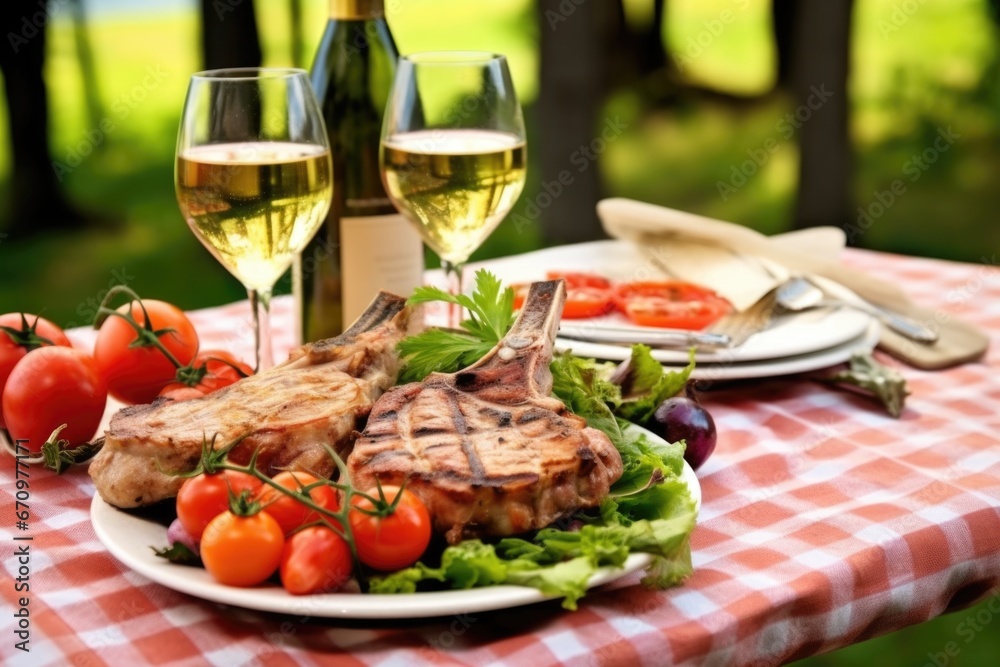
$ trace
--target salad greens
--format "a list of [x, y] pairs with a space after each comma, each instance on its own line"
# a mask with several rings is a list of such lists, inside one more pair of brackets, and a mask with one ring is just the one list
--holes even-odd
[[[684, 386], [695, 362], [678, 372], [667, 372], [651, 355], [648, 346], [633, 346], [629, 377], [624, 388], [608, 380], [615, 366], [561, 354], [552, 361], [553, 392], [570, 410], [607, 435], [622, 456], [623, 473], [599, 508], [581, 512], [555, 526], [538, 531], [529, 538], [504, 538], [493, 544], [473, 539], [445, 548], [436, 563], [422, 563], [369, 581], [372, 593], [408, 593], [426, 589], [468, 588], [509, 583], [535, 587], [547, 594], [564, 596], [563, 606], [573, 610], [599, 567], [623, 566], [630, 553], [648, 553], [654, 558], [642, 582], [655, 587], [674, 586], [691, 573], [689, 537], [695, 525], [696, 509], [686, 485], [682, 480], [684, 444], [655, 442], [638, 429], [629, 427], [628, 420], [646, 420], [662, 400], [679, 392]], [[463, 332], [431, 330], [405, 340], [399, 346], [406, 363], [402, 381], [416, 381], [435, 371], [451, 372], [477, 361], [497, 344], [514, 322], [513, 291], [483, 269], [476, 274], [477, 286], [473, 296], [452, 296], [434, 288], [420, 288], [408, 302], [412, 304], [440, 301], [459, 304], [470, 310], [470, 318], [462, 323]]]

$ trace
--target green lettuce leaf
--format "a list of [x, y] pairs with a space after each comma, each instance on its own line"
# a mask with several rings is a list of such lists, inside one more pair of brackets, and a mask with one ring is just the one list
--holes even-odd
[[618, 405], [615, 412], [619, 417], [637, 423], [644, 424], [650, 420], [658, 405], [668, 398], [675, 396], [684, 388], [695, 366], [694, 349], [689, 352], [689, 364], [679, 371], [668, 371], [652, 357], [650, 348], [644, 345], [637, 344], [632, 346], [630, 382], [626, 392], [627, 398]]
[[620, 399], [620, 390], [618, 386], [602, 378], [599, 368], [594, 360], [580, 359], [566, 353], [556, 357], [550, 365], [553, 378], [552, 393], [561, 400], [571, 412], [585, 419], [590, 426], [606, 433], [616, 445], [622, 438], [621, 429], [609, 404], [616, 404]]

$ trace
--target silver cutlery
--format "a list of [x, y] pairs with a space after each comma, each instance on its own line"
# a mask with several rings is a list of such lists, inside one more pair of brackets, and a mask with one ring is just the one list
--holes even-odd
[[600, 326], [577, 324], [570, 324], [563, 322], [560, 326], [558, 335], [564, 338], [586, 342], [621, 344], [641, 343], [652, 347], [685, 349], [691, 347], [716, 349], [731, 347], [733, 338], [723, 333], [700, 332], [676, 329], [647, 329], [628, 327]]
[[863, 301], [849, 301], [828, 298], [824, 291], [804, 277], [793, 277], [778, 287], [776, 294], [776, 302], [779, 308], [787, 311], [796, 312], [818, 308], [853, 308], [877, 318], [892, 330], [912, 340], [923, 343], [933, 343], [939, 338], [935, 331], [915, 320]]

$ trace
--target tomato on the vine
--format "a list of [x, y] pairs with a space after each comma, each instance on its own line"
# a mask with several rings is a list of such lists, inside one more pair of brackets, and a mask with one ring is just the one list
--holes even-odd
[[217, 350], [199, 352], [190, 364], [196, 369], [204, 366], [204, 374], [193, 387], [181, 382], [172, 382], [168, 384], [159, 392], [159, 396], [171, 398], [176, 401], [181, 401], [204, 396], [221, 388], [230, 385], [243, 378], [253, 374], [253, 369], [229, 352]]
[[[49, 321], [36, 315], [21, 313], [7, 313], [0, 316], [0, 396], [6, 384], [8, 377], [16, 364], [29, 352], [40, 347], [53, 345], [67, 347], [71, 347], [71, 343], [61, 328]], [[0, 414], [0, 429], [5, 426], [2, 414]]]
[[636, 324], [643, 326], [697, 330], [705, 328], [730, 311], [730, 303], [707, 288], [681, 281], [646, 281], [619, 285], [614, 292], [619, 309]]
[[[263, 510], [276, 520], [286, 535], [303, 525], [319, 519], [319, 513], [292, 496], [284, 493], [264, 483], [254, 497], [255, 501], [261, 504]], [[298, 471], [283, 471], [273, 477], [272, 481], [289, 490], [303, 493], [304, 488], [318, 482], [320, 479], [311, 474]], [[308, 494], [311, 500], [319, 506], [332, 511], [339, 509], [339, 498], [336, 489], [327, 485], [320, 485], [309, 490]]]
[[219, 582], [227, 585], [248, 587], [260, 584], [276, 572], [281, 562], [285, 542], [283, 532], [275, 520], [265, 512], [258, 512], [249, 516], [238, 516], [228, 509], [213, 519], [205, 529], [200, 542], [200, 555], [207, 571]]
[[261, 481], [249, 474], [237, 471], [226, 470], [215, 474], [199, 474], [184, 481], [177, 494], [176, 507], [178, 518], [186, 531], [195, 539], [200, 539], [207, 525], [218, 515], [228, 510], [230, 495], [238, 496], [245, 491], [256, 493], [262, 485]]
[[[355, 494], [351, 501], [352, 506], [348, 518], [360, 562], [377, 570], [392, 571], [410, 566], [418, 560], [427, 548], [431, 537], [431, 520], [425, 505], [418, 496], [411, 491], [394, 486], [383, 486], [382, 490], [386, 503], [392, 504], [398, 494], [402, 494], [394, 509], [378, 507], [367, 498]], [[380, 500], [379, 490], [374, 488], [367, 491], [366, 495]]]
[[69, 425], [59, 436], [74, 446], [88, 441], [95, 433], [103, 416], [107, 399], [107, 387], [92, 358], [81, 351], [70, 347], [50, 346], [31, 351], [19, 361], [9, 375], [2, 397], [2, 411], [12, 440], [25, 440], [29, 449], [37, 453], [56, 428], [63, 424]]
[[351, 551], [344, 539], [330, 528], [325, 526], [310, 526], [290, 536], [285, 543], [279, 571], [283, 587], [289, 592], [296, 595], [332, 592], [340, 588], [352, 575], [353, 563]]
[[[154, 346], [130, 347], [139, 336], [130, 323], [118, 316], [110, 316], [101, 324], [95, 347], [95, 356], [99, 369], [108, 382], [109, 394], [127, 404], [150, 403], [164, 387], [176, 378], [176, 367], [165, 354]], [[149, 316], [151, 328], [158, 333], [157, 338], [182, 366], [190, 363], [198, 351], [198, 338], [192, 323], [180, 309], [166, 302], [155, 300], [141, 300]], [[146, 319], [139, 301], [133, 301], [117, 309], [122, 313], [130, 313], [137, 323], [145, 327]]]

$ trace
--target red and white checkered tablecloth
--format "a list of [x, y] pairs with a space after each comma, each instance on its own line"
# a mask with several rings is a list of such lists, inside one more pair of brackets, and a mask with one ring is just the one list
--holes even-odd
[[[903, 285], [920, 303], [972, 321], [992, 332], [993, 347], [986, 361], [932, 374], [900, 366], [914, 392], [901, 419], [889, 419], [862, 399], [797, 377], [736, 383], [704, 395], [721, 433], [716, 454], [699, 472], [704, 502], [693, 540], [694, 575], [682, 586], [668, 591], [646, 591], [634, 575], [588, 595], [577, 612], [565, 612], [555, 603], [433, 620], [395, 622], [341, 621], [271, 615], [209, 603], [154, 584], [117, 563], [96, 538], [87, 513], [94, 489], [84, 469], [57, 477], [37, 468], [30, 470], [30, 592], [15, 592], [13, 459], [2, 458], [3, 533], [0, 550], [7, 577], [2, 585], [0, 652], [3, 664], [92, 666], [153, 664], [268, 665], [497, 665], [775, 664], [830, 650], [926, 620], [981, 597], [1000, 586], [1000, 273], [992, 256], [974, 265], [851, 251], [846, 262]], [[206, 346], [250, 347], [243, 303], [192, 313]], [[30, 597], [30, 655], [15, 650], [12, 615], [20, 596]], [[975, 620], [954, 638], [958, 647], [975, 637]], [[277, 318], [289, 322], [288, 302], [277, 300]]]

